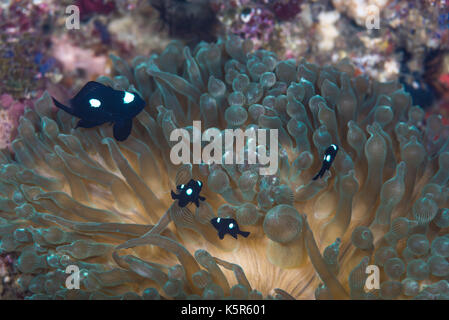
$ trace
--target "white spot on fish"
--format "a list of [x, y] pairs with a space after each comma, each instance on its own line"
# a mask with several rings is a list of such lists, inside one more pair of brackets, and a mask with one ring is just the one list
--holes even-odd
[[190, 188], [189, 187], [186, 191], [186, 194], [190, 196], [192, 194], [193, 190]]
[[230, 222], [229, 227], [231, 230], [234, 226], [234, 224], [232, 223], [231, 224]]
[[102, 105], [101, 104], [100, 100], [93, 98], [94, 99], [90, 99], [89, 102], [91, 107], [96, 108], [98, 108]]
[[125, 91], [125, 95], [124, 96], [123, 101], [125, 104], [132, 103], [130, 102], [134, 101], [135, 95], [129, 92]]

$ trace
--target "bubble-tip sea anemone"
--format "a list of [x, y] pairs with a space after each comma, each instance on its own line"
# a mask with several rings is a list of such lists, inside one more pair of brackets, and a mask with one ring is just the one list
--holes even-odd
[[[448, 215], [447, 202], [449, 171], [448, 128], [437, 115], [424, 120], [423, 112], [397, 82], [381, 83], [354, 74], [353, 68], [346, 59], [334, 66], [317, 66], [304, 61], [279, 61], [274, 53], [262, 50], [253, 52], [251, 42], [232, 37], [213, 43], [200, 43], [193, 51], [174, 41], [159, 55], [136, 57], [130, 65], [118, 57], [112, 57], [117, 75], [112, 79], [101, 76], [98, 81], [122, 90], [137, 90], [149, 105], [136, 117], [131, 136], [123, 143], [116, 142], [108, 125], [90, 129], [74, 129], [75, 119], [62, 111], [54, 112], [50, 96], [46, 94], [20, 119], [19, 134], [12, 144], [14, 154], [2, 153], [0, 175], [1, 252], [19, 252], [20, 285], [31, 293], [30, 298], [99, 299], [219, 298], [230, 297], [239, 299], [292, 298], [343, 299], [448, 298]], [[190, 132], [193, 120], [201, 120], [205, 129], [246, 128], [278, 129], [279, 138], [279, 169], [274, 176], [259, 175], [259, 164], [218, 164], [172, 165], [169, 155], [173, 143], [169, 138], [173, 128], [185, 128]], [[205, 182], [202, 192], [207, 200], [199, 205], [181, 208], [170, 198], [170, 191], [193, 178]], [[250, 236], [236, 240], [228, 236], [221, 241], [209, 221], [216, 216], [235, 218]], [[330, 171], [322, 179], [311, 180], [320, 168], [324, 151], [333, 142], [340, 148]], [[65, 268], [76, 264], [81, 270], [81, 290], [67, 290]], [[380, 288], [366, 292], [367, 267], [374, 264], [380, 268]]]

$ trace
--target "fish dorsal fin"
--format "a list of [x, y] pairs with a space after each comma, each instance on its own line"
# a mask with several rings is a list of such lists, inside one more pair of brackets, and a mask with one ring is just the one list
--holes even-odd
[[77, 93], [75, 97], [70, 100], [71, 103], [75, 103], [75, 104], [79, 101], [83, 99], [90, 94], [94, 92], [98, 92], [102, 90], [104, 90], [108, 88], [113, 89], [98, 82], [93, 81], [89, 81], [89, 82], [85, 84], [81, 90]]

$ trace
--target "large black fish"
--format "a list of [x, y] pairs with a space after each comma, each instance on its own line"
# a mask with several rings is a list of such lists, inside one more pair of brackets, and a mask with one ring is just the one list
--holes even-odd
[[204, 197], [200, 196], [200, 194], [202, 187], [202, 182], [198, 180], [191, 179], [186, 185], [182, 184], [177, 186], [178, 195], [171, 191], [171, 195], [173, 200], [178, 200], [178, 206], [183, 207], [190, 203], [195, 203], [198, 208], [199, 206], [199, 200], [204, 201], [205, 199]]
[[313, 180], [317, 180], [318, 178], [322, 178], [325, 172], [330, 169], [331, 166], [337, 154], [338, 150], [338, 146], [334, 144], [331, 144], [326, 150], [324, 156], [322, 166], [320, 170], [317, 175], [313, 178]]
[[70, 107], [64, 105], [53, 98], [55, 105], [59, 108], [80, 119], [75, 127], [91, 128], [109, 122], [114, 124], [113, 129], [114, 138], [119, 141], [123, 141], [130, 135], [132, 127], [132, 119], [144, 109], [145, 105], [145, 101], [136, 93], [117, 90], [94, 81], [90, 81], [81, 89], [75, 97], [70, 100]]
[[249, 236], [250, 232], [242, 231], [240, 230], [238, 225], [235, 219], [229, 218], [223, 218], [217, 217], [219, 218], [215, 218], [211, 219], [211, 223], [215, 228], [218, 232], [219, 239], [223, 239], [226, 234], [229, 234], [236, 239], [238, 234], [242, 235], [245, 238]]

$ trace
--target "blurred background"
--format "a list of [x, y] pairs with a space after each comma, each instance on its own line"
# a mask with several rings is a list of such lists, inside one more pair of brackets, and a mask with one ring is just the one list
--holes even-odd
[[[449, 5], [447, 0], [319, 0], [313, 1], [291, 0], [81, 0], [74, 1], [57, 0], [0, 0], [0, 148], [9, 148], [14, 137], [19, 118], [26, 107], [32, 108], [34, 102], [46, 89], [54, 96], [64, 100], [75, 94], [86, 82], [111, 73], [112, 69], [111, 54], [131, 61], [136, 56], [161, 52], [170, 40], [177, 39], [192, 47], [201, 41], [215, 41], [218, 37], [233, 34], [253, 40], [255, 49], [261, 48], [273, 51], [282, 59], [305, 59], [321, 65], [332, 63], [347, 58], [356, 66], [357, 71], [380, 81], [400, 80], [412, 95], [414, 102], [424, 108], [427, 114], [440, 113], [447, 119], [449, 115]], [[13, 255], [0, 255], [1, 299], [21, 297], [12, 284], [15, 276]], [[70, 28], [75, 11], [73, 5], [79, 10], [79, 28]]]

